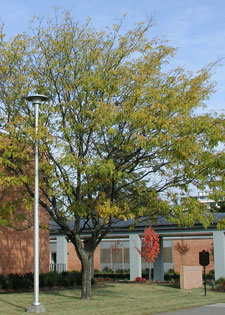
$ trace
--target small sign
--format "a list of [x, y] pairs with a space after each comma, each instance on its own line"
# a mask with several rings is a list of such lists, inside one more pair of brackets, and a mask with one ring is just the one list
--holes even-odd
[[199, 264], [204, 267], [209, 265], [209, 252], [208, 252], [204, 250], [201, 252], [199, 252]]
[[204, 250], [201, 252], [199, 252], [199, 264], [204, 267], [204, 286], [205, 296], [206, 294], [206, 275], [205, 270], [207, 265], [208, 267], [209, 263], [209, 252], [208, 252]]

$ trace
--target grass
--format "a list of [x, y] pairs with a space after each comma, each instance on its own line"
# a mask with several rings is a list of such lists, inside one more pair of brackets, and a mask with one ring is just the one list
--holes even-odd
[[[109, 283], [103, 288], [95, 288], [92, 292], [92, 299], [89, 301], [80, 300], [80, 290], [66, 290], [44, 291], [40, 291], [40, 301], [46, 308], [46, 315], [68, 315], [72, 314], [81, 315], [108, 315], [115, 314], [132, 315], [136, 314], [145, 315], [149, 315], [186, 308], [211, 304], [225, 302], [225, 293], [215, 292], [208, 288], [206, 297], [203, 289], [185, 290], [181, 290], [170, 285], [144, 284]], [[27, 314], [26, 310], [33, 300], [33, 293], [14, 293], [6, 294], [4, 293], [0, 295], [0, 311], [1, 315]]]

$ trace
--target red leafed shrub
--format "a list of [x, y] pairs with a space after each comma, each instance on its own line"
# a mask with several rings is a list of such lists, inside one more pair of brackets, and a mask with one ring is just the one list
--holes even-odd
[[135, 281], [138, 282], [143, 283], [147, 281], [145, 278], [137, 277], [136, 277]]

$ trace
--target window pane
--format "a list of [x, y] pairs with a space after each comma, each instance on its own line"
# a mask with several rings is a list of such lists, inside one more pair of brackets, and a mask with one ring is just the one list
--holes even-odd
[[164, 249], [163, 247], [164, 262], [166, 263], [170, 263], [174, 262], [172, 260], [172, 248], [170, 247], [165, 247]]

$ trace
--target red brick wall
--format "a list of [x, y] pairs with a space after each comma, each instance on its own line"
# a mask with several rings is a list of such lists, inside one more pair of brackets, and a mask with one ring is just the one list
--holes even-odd
[[[33, 227], [29, 228], [33, 223], [33, 201], [23, 186], [14, 186], [6, 187], [0, 187], [0, 203], [3, 209], [5, 208], [1, 214], [3, 219], [9, 223], [16, 229], [0, 226], [0, 274], [18, 273], [23, 274], [29, 272], [33, 272]], [[39, 229], [40, 259], [40, 273], [49, 272], [49, 254], [50, 250], [49, 229]], [[48, 227], [49, 222], [49, 217], [46, 211], [40, 207], [39, 212], [39, 224]], [[11, 216], [11, 212], [7, 213], [7, 202], [11, 202], [15, 205], [15, 210]], [[0, 169], [1, 173], [7, 176], [16, 176], [12, 172]], [[30, 205], [30, 209], [27, 209], [23, 199], [27, 198], [31, 201]], [[33, 172], [33, 166], [31, 169], [30, 165], [27, 165], [27, 171]], [[22, 219], [20, 222], [18, 219], [18, 215], [26, 217], [26, 220]], [[18, 230], [23, 229], [23, 232]], [[0, 141], [2, 141], [1, 136]]]
[[[16, 202], [16, 211], [14, 215], [8, 217], [14, 228], [11, 228], [0, 226], [0, 273], [5, 274], [14, 273], [23, 274], [29, 272], [33, 272], [33, 227], [29, 228], [33, 223], [33, 206], [31, 203], [31, 210], [26, 210], [23, 201], [25, 194], [21, 188], [11, 188], [10, 191], [0, 190], [0, 200], [4, 207], [4, 202], [11, 201], [11, 200]], [[49, 271], [49, 260], [50, 244], [49, 229], [47, 229], [49, 222], [49, 217], [46, 211], [40, 207], [39, 212], [39, 221], [40, 225], [44, 225], [46, 229], [39, 229], [39, 242], [40, 268], [40, 272], [44, 273]], [[20, 222], [18, 221], [16, 215], [24, 214], [27, 220]], [[22, 229], [25, 230], [18, 231]]]
[[[4, 227], [0, 227], [0, 274], [5, 274], [14, 273], [25, 274], [23, 273], [33, 272], [33, 228], [23, 231], [16, 231], [12, 229]], [[39, 233], [40, 253], [40, 273], [44, 273], [49, 271], [49, 231], [40, 229]]]
[[[206, 268], [206, 272], [208, 272], [213, 269], [214, 269], [213, 257], [211, 251], [213, 243], [212, 239], [196, 239], [192, 240], [183, 240], [183, 242], [176, 240], [178, 241], [173, 241], [173, 253], [174, 269], [176, 272], [180, 272], [180, 269], [182, 265], [187, 266], [199, 266], [199, 252], [203, 250], [209, 251], [210, 255], [210, 263]], [[177, 243], [181, 244], [186, 245], [188, 246], [189, 250], [184, 256], [180, 255], [180, 253], [175, 250], [175, 247]]]
[[[69, 244], [68, 242], [68, 271], [77, 270], [81, 270], [81, 264], [79, 259], [75, 251], [74, 245], [70, 242]], [[99, 270], [100, 270], [100, 246], [98, 246], [95, 251], [94, 256], [94, 269]]]
[[100, 245], [96, 248], [94, 256], [94, 268], [95, 270], [99, 270], [100, 272]]
[[77, 270], [81, 270], [81, 266], [79, 258], [78, 258], [76, 253], [75, 250], [74, 246], [70, 241], [68, 244], [68, 261], [67, 259], [68, 267], [68, 271]]

